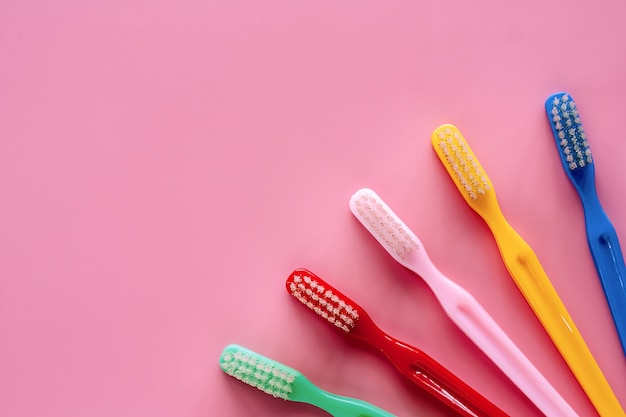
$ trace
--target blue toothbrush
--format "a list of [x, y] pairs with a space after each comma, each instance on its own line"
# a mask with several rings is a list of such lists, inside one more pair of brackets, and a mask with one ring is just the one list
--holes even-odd
[[595, 169], [590, 149], [575, 102], [568, 93], [561, 92], [549, 96], [545, 105], [548, 116], [565, 171], [580, 196], [584, 211], [588, 243], [623, 349], [626, 354], [626, 286], [624, 281], [626, 277], [626, 268], [616, 231], [601, 205], [597, 195], [595, 183]]

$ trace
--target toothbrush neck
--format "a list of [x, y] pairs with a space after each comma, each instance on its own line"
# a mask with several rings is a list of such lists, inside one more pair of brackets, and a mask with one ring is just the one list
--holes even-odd
[[580, 196], [583, 208], [588, 234], [593, 235], [607, 232], [606, 228], [606, 224], [610, 222], [596, 194], [591, 192], [589, 193], [580, 193]]
[[509, 263], [523, 254], [526, 256], [533, 252], [532, 250], [519, 234], [508, 222], [501, 211], [499, 209], [494, 211], [488, 216], [483, 217], [492, 233], [500, 252], [507, 267], [510, 267]]
[[598, 198], [595, 183], [594, 167], [591, 165], [583, 170], [571, 172], [571, 176], [572, 180], [578, 192], [583, 208], [586, 222], [587, 232], [594, 237], [601, 233], [607, 233], [606, 224], [610, 222]]
[[398, 340], [388, 334], [382, 330], [368, 317], [362, 317], [363, 322], [351, 333], [351, 335], [365, 342], [383, 354], [395, 364], [402, 363], [409, 363], [416, 354], [417, 349]]
[[359, 323], [356, 328], [351, 331], [350, 335], [365, 342], [376, 349], [384, 353], [388, 350], [389, 346], [395, 344], [396, 340], [387, 334], [375, 324], [371, 318], [362, 310], [360, 313]]
[[355, 417], [395, 417], [383, 410], [365, 401], [329, 392], [318, 387], [308, 393], [306, 402], [315, 406], [325, 411], [334, 417], [342, 417], [346, 416]]
[[425, 355], [422, 351], [417, 348], [400, 341], [387, 334], [375, 326], [367, 329], [367, 334], [361, 334], [361, 338], [366, 341], [386, 357], [397, 369], [401, 373], [405, 376], [410, 379], [414, 378], [415, 370], [413, 367], [416, 362], [420, 362]]
[[575, 187], [579, 193], [585, 205], [586, 196], [592, 196], [596, 194], [595, 175], [595, 169], [593, 165], [591, 165], [585, 168], [573, 171], [569, 174]]
[[497, 201], [493, 201], [493, 202], [489, 204], [482, 208], [479, 212], [480, 215], [484, 220], [488, 226], [492, 231], [497, 228], [501, 227], [504, 225], [510, 227], [505, 217], [501, 210]]
[[405, 262], [405, 266], [421, 278], [434, 293], [438, 293], [438, 289], [441, 285], [443, 281], [447, 281], [447, 278], [443, 277], [443, 275], [435, 266], [423, 248], [422, 248], [419, 253], [414, 254]]

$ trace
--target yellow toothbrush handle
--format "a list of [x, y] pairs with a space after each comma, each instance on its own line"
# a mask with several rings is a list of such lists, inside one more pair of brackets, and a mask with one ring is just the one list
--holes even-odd
[[498, 224], [490, 226], [508, 271], [566, 362], [598, 413], [602, 417], [611, 417], [626, 416], [621, 406], [592, 354], [542, 267], [535, 254], [530, 247], [514, 229], [502, 218]]

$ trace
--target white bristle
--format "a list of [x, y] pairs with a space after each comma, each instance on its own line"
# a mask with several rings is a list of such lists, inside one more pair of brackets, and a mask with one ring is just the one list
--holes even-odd
[[472, 200], [477, 200], [481, 195], [485, 195], [490, 188], [489, 183], [477, 160], [473, 157], [472, 153], [464, 139], [458, 131], [452, 131], [451, 128], [445, 127], [438, 132], [437, 137], [439, 141], [437, 145], [440, 150], [443, 157], [442, 162], [446, 163], [452, 171], [457, 183]]
[[[354, 328], [359, 317], [357, 310], [346, 301], [333, 292], [332, 290], [325, 287], [313, 278], [307, 275], [299, 275], [293, 274], [293, 282], [300, 281], [306, 283], [295, 286], [289, 285], [290, 293], [303, 304], [330, 323], [338, 327], [347, 332]], [[323, 288], [323, 295], [318, 295], [312, 291], [312, 288]]]
[[559, 145], [565, 162], [570, 170], [574, 170], [585, 167], [593, 163], [593, 161], [583, 126], [576, 106], [574, 102], [568, 94], [553, 97], [552, 106], [548, 111], [553, 115], [552, 120], [552, 124], [559, 141]]
[[351, 203], [351, 209], [353, 213], [381, 244], [395, 257], [405, 260], [410, 254], [419, 249], [420, 245], [417, 239], [408, 228], [376, 194], [372, 190], [364, 189], [356, 193], [353, 197]]
[[225, 373], [249, 385], [277, 398], [287, 399], [292, 392], [292, 385], [297, 375], [296, 371], [276, 362], [257, 354], [237, 351], [233, 353], [229, 352], [223, 353], [220, 359], [220, 366]]

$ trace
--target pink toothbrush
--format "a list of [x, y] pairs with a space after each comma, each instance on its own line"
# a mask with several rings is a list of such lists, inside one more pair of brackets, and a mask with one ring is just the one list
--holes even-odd
[[350, 200], [350, 209], [355, 216], [397, 262], [422, 277], [435, 295], [448, 316], [503, 372], [538, 408], [547, 417], [576, 417], [576, 413], [521, 351], [470, 293], [444, 275], [437, 269], [428, 256], [421, 241], [384, 202], [375, 192], [369, 189], [361, 189], [354, 194]]

